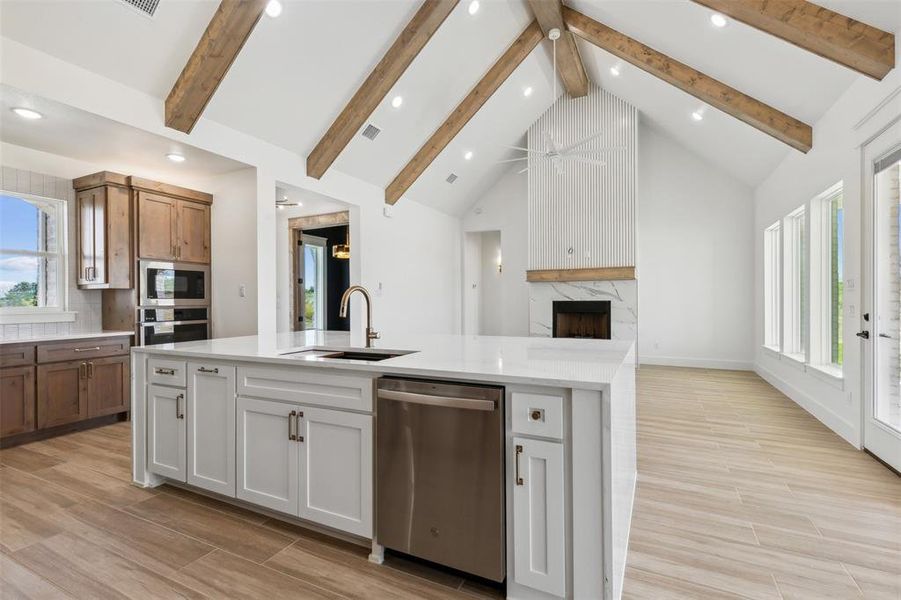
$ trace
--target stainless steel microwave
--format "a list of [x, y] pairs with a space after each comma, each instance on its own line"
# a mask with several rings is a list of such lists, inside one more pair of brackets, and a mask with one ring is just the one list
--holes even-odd
[[147, 260], [140, 260], [139, 268], [140, 305], [148, 307], [159, 306], [210, 306], [210, 266], [187, 263]]

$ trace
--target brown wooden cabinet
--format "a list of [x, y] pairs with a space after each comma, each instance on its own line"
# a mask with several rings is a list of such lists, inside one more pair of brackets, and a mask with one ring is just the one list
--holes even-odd
[[0, 369], [0, 436], [5, 436], [30, 432], [35, 429], [35, 405], [34, 401], [35, 387], [35, 366], [21, 366]]
[[81, 339], [38, 343], [0, 344], [0, 436], [4, 446], [56, 434], [81, 426], [79, 422], [97, 417], [126, 413], [130, 406], [130, 337], [95, 337]]
[[210, 206], [213, 196], [197, 191], [134, 177], [129, 177], [130, 185], [136, 190], [138, 219], [137, 245], [139, 258], [208, 264], [211, 262]]
[[130, 193], [126, 185], [126, 177], [115, 173], [104, 172], [76, 179], [73, 183], [76, 190], [76, 222], [78, 245], [76, 257], [76, 269], [79, 287], [90, 289], [127, 289], [133, 287], [132, 216]]

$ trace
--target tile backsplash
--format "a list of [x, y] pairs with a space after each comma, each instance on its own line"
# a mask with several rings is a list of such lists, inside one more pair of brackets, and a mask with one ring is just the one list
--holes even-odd
[[9, 192], [18, 192], [65, 200], [67, 204], [67, 274], [68, 310], [77, 313], [74, 322], [5, 324], [0, 327], [0, 340], [17, 340], [51, 335], [94, 332], [102, 330], [101, 294], [100, 290], [82, 290], [77, 288], [76, 267], [74, 257], [76, 252], [75, 209], [75, 195], [71, 180], [31, 171], [2, 166], [0, 170], [0, 189]]

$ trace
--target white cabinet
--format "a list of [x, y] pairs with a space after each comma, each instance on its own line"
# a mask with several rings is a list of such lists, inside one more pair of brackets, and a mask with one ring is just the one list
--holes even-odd
[[154, 385], [148, 385], [147, 401], [148, 471], [182, 482], [186, 482], [186, 433], [185, 408], [185, 394], [183, 389]]
[[514, 543], [514, 579], [519, 584], [563, 598], [566, 593], [566, 571], [563, 444], [557, 443], [514, 437], [513, 533]]
[[217, 493], [234, 497], [236, 492], [235, 453], [235, 367], [227, 364], [189, 362], [187, 366], [187, 483]]
[[297, 515], [299, 490], [299, 453], [296, 438], [296, 422], [297, 406], [280, 402], [239, 397], [237, 403], [237, 498], [275, 510]]
[[299, 410], [300, 437], [298, 445], [300, 450], [301, 481], [299, 517], [364, 537], [372, 537], [372, 505], [373, 459], [372, 440], [373, 416], [305, 407]]

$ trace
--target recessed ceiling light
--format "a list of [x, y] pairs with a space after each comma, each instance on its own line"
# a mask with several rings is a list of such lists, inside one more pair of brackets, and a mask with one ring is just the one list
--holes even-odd
[[725, 16], [719, 13], [715, 13], [710, 16], [710, 20], [713, 25], [719, 28], [722, 28], [726, 26], [728, 22]]
[[473, 152], [471, 151], [466, 151], [464, 154], [464, 159], [468, 161], [472, 159], [473, 157]]
[[399, 95], [397, 95], [392, 99], [391, 103], [392, 107], [397, 108], [401, 107], [403, 103], [403, 97]]
[[612, 76], [618, 77], [620, 74], [620, 69], [618, 66], [614, 66], [610, 68], [610, 72]]
[[526, 98], [527, 97], [531, 96], [533, 92], [533, 88], [531, 87], [527, 87], [523, 90], [523, 94]]
[[479, 0], [472, 0], [469, 5], [468, 8], [468, 13], [471, 15], [475, 15], [478, 11], [480, 7], [480, 5]]
[[282, 12], [282, 3], [278, 0], [269, 0], [265, 8], [265, 11], [267, 15], [274, 18], [279, 16]]
[[36, 111], [27, 108], [21, 107], [16, 107], [11, 109], [14, 113], [21, 117], [25, 119], [32, 120], [37, 120], [43, 118], [42, 114]]
[[694, 111], [691, 115], [692, 119], [695, 121], [699, 121], [703, 120], [703, 116], [702, 112], [698, 110], [699, 111]]
[[169, 153], [165, 156], [171, 161], [177, 163], [181, 163], [185, 161], [186, 160], [184, 156], [180, 154], [176, 153]]

